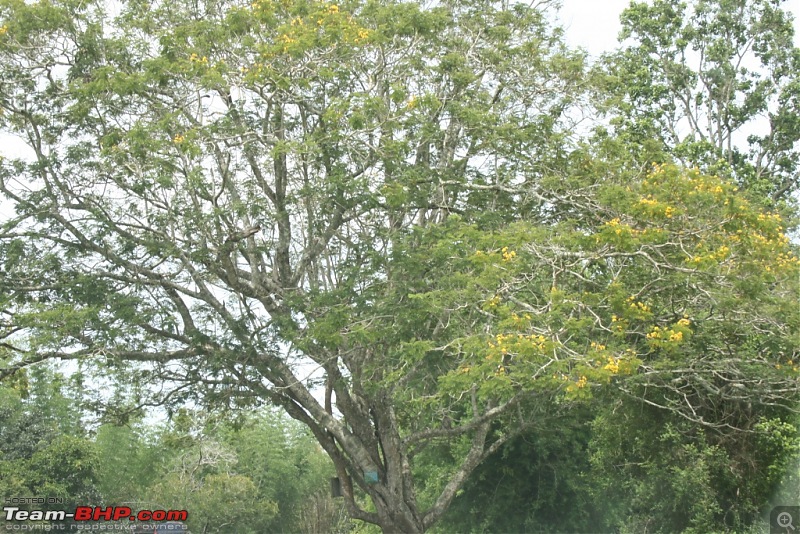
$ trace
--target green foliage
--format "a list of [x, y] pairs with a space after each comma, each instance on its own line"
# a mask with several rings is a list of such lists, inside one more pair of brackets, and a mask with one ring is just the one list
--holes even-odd
[[[642, 365], [669, 380], [684, 380], [682, 371], [676, 371], [699, 352], [720, 354], [704, 361], [712, 367], [725, 360], [726, 372], [760, 373], [788, 383], [796, 381], [796, 366], [785, 367], [797, 350], [796, 326], [799, 318], [792, 303], [797, 291], [798, 260], [777, 214], [760, 211], [729, 182], [671, 166], [655, 166], [643, 181], [625, 186], [600, 182], [585, 205], [575, 204], [573, 210], [585, 209], [578, 219], [565, 221], [547, 229], [520, 222], [495, 233], [485, 232], [457, 218], [410, 236], [406, 249], [399, 249], [396, 269], [406, 269], [397, 279], [408, 280], [407, 285], [397, 285], [393, 302], [408, 303], [409, 313], [391, 324], [394, 335], [415, 337], [423, 321], [440, 320], [433, 343], [444, 350], [424, 352], [425, 374], [438, 373], [437, 393], [444, 398], [455, 397], [478, 383], [480, 396], [509, 398], [521, 389], [563, 390], [568, 398], [583, 398], [593, 387], [632, 374], [630, 383], [637, 383]], [[423, 353], [409, 349], [422, 346], [418, 341], [397, 345], [406, 351], [397, 365], [418, 364]], [[724, 316], [716, 319], [720, 306], [725, 306]], [[762, 351], [766, 345], [775, 347], [768, 355]]]
[[63, 396], [61, 378], [42, 367], [31, 372], [24, 400], [18, 391], [0, 384], [0, 499], [36, 496], [63, 499], [63, 504], [20, 504], [21, 509], [39, 509], [68, 510], [80, 505], [101, 504], [101, 496], [98, 489], [98, 455], [94, 444], [83, 435], [78, 418], [73, 418], [78, 412], [75, 405]]
[[[411, 429], [423, 413], [431, 420], [459, 421], [471, 408], [457, 402], [473, 389], [481, 397], [501, 402], [527, 390], [551, 397], [556, 407], [576, 402], [600, 408], [592, 429], [571, 440], [555, 438], [554, 444], [575, 443], [570, 459], [586, 476], [568, 476], [562, 491], [587, 501], [573, 528], [603, 525], [632, 532], [649, 530], [706, 532], [719, 526], [742, 530], [757, 521], [796, 457], [796, 429], [787, 415], [796, 403], [798, 336], [798, 260], [778, 214], [763, 211], [730, 182], [670, 165], [655, 165], [641, 181], [576, 184], [574, 199], [582, 199], [580, 187], [592, 188], [583, 201], [575, 201], [562, 221], [545, 229], [523, 221], [489, 233], [455, 216], [435, 227], [410, 233], [404, 248], [398, 251], [395, 299], [411, 312], [395, 319], [386, 334], [410, 340], [396, 345], [397, 365], [419, 368], [419, 379], [408, 383], [401, 372], [386, 375], [388, 381], [403, 380]], [[556, 502], [565, 495], [539, 488], [550, 502], [539, 508], [510, 495], [524, 494], [502, 456], [494, 456], [484, 466], [507, 475], [509, 502], [501, 499], [507, 489], [495, 480], [491, 496], [499, 504], [488, 513], [482, 503], [490, 498], [468, 484], [472, 497], [454, 501], [453, 524], [458, 531], [490, 531], [499, 524], [527, 531], [559, 528]], [[420, 500], [436, 495], [469, 446], [457, 440], [437, 449], [429, 447], [417, 456]], [[544, 429], [530, 437], [543, 455], [549, 446]], [[594, 480], [608, 480], [607, 492], [590, 490]], [[418, 334], [433, 331], [432, 348]], [[513, 514], [504, 507], [531, 512]], [[649, 416], [634, 417], [644, 407]], [[475, 476], [488, 478], [481, 467]]]
[[[587, 79], [584, 54], [568, 50], [538, 7], [479, 0], [449, 0], [431, 7], [397, 1], [216, 0], [157, 2], [131, 0], [112, 18], [104, 2], [0, 0], [0, 130], [28, 141], [29, 154], [0, 161], [0, 191], [13, 208], [0, 229], [2, 377], [46, 359], [77, 360], [88, 404], [106, 408], [104, 422], [133, 424], [130, 430], [102, 426], [98, 433], [102, 487], [109, 499], [138, 498], [189, 507], [194, 531], [276, 532], [321, 522], [300, 516], [297, 503], [312, 502], [330, 471], [309, 436], [327, 453], [344, 485], [347, 512], [386, 531], [424, 532], [437, 522], [482, 462], [529, 453], [537, 476], [559, 441], [542, 430], [533, 453], [515, 439], [535, 417], [567, 412], [576, 427], [560, 436], [576, 457], [556, 467], [564, 472], [587, 464], [577, 453], [609, 436], [581, 431], [585, 408], [601, 400], [635, 399], [662, 411], [639, 420], [659, 455], [649, 473], [662, 482], [672, 473], [671, 500], [656, 512], [667, 524], [680, 524], [673, 509], [698, 493], [684, 528], [703, 529], [720, 519], [745, 526], [792, 455], [785, 411], [798, 401], [798, 254], [786, 235], [791, 208], [765, 209], [797, 187], [797, 59], [788, 20], [774, 1], [635, 2], [623, 17], [624, 34], [635, 42]], [[728, 495], [737, 479], [720, 473], [733, 452], [756, 427], [784, 436], [747, 449], [768, 451], [770, 458], [740, 501]], [[576, 139], [571, 118], [597, 86], [611, 126], [584, 143]], [[224, 416], [266, 402], [280, 406], [310, 434], [268, 416], [233, 428]], [[640, 528], [638, 505], [653, 504], [653, 487], [635, 480], [626, 493], [635, 514], [624, 508], [605, 524]], [[521, 522], [550, 521], [565, 497], [554, 487], [541, 486], [540, 503]], [[164, 404], [174, 423], [152, 435], [136, 421], [144, 404]], [[735, 149], [734, 136], [767, 113], [772, 131], [750, 139], [750, 151]], [[750, 53], [762, 63], [758, 73], [735, 63]], [[568, 495], [585, 498], [581, 477], [570, 480]], [[65, 441], [53, 453], [80, 456], [81, 449]], [[673, 471], [664, 459], [670, 446], [681, 452]], [[117, 386], [110, 396], [100, 391], [98, 376]], [[594, 520], [591, 514], [574, 518], [577, 529]], [[187, 404], [211, 414], [197, 421]], [[114, 474], [124, 452], [131, 463]], [[365, 481], [366, 471], [379, 473], [376, 484]], [[54, 467], [37, 456], [37, 470]]]
[[167, 426], [139, 424], [124, 427], [109, 425], [100, 426], [95, 440], [99, 455], [99, 487], [106, 503], [114, 505], [137, 502], [140, 508], [188, 509], [190, 528], [197, 531], [224, 532], [233, 528], [238, 532], [248, 533], [297, 531], [300, 520], [317, 522], [336, 521], [332, 516], [311, 517], [301, 509], [323, 488], [327, 490], [332, 472], [328, 458], [319, 450], [305, 430], [275, 411], [243, 414], [236, 423], [183, 410]]
[[224, 431], [224, 440], [237, 455], [237, 471], [253, 480], [257, 487], [260, 498], [276, 503], [276, 515], [271, 521], [262, 523], [255, 531], [287, 532], [295, 529], [304, 501], [322, 489], [329, 491], [329, 480], [333, 473], [330, 462], [307, 431], [278, 412], [266, 411], [246, 422], [242, 428]]
[[[705, 172], [730, 174], [750, 190], [765, 198], [788, 199], [798, 185], [796, 178], [800, 154], [796, 149], [800, 136], [800, 87], [797, 74], [800, 70], [800, 49], [794, 46], [792, 21], [789, 14], [781, 9], [782, 0], [696, 0], [687, 3], [674, 0], [658, 0], [650, 3], [634, 2], [622, 15], [622, 50], [605, 58], [606, 88], [611, 96], [606, 102], [614, 128], [630, 146], [642, 145], [653, 139], [661, 140], [663, 150], [688, 166], [699, 165]], [[754, 133], [762, 130], [764, 116], [768, 122], [766, 134]]]
[[114, 505], [122, 505], [127, 502], [145, 501], [146, 489], [154, 484], [159, 476], [165, 472], [165, 463], [172, 451], [168, 446], [157, 441], [158, 436], [153, 429], [141, 424], [129, 426], [118, 426], [111, 424], [106, 424], [99, 427], [94, 439], [98, 454], [98, 470], [99, 474], [98, 487], [106, 503]]
[[507, 444], [479, 468], [434, 532], [488, 533], [499, 532], [606, 532], [611, 530], [604, 503], [594, 503], [594, 481], [589, 471], [591, 467], [588, 451], [592, 415], [588, 410], [562, 413], [556, 407], [525, 432]]
[[608, 520], [624, 532], [741, 532], [753, 524], [758, 524], [770, 507], [781, 480], [795, 480], [793, 489], [783, 488], [790, 494], [797, 491], [795, 470], [798, 457], [797, 426], [779, 418], [763, 419], [754, 425], [751, 433], [734, 433], [703, 429], [640, 402], [628, 400], [615, 402], [598, 415], [593, 424], [591, 447], [592, 468], [590, 474], [598, 505], [604, 507]]
[[223, 533], [233, 529], [244, 534], [254, 534], [260, 531], [259, 524], [274, 517], [277, 512], [276, 503], [259, 499], [254, 482], [246, 476], [221, 472], [208, 472], [204, 476], [187, 478], [185, 473], [171, 473], [151, 488], [148, 494], [154, 503], [166, 503], [174, 509], [185, 509], [189, 511], [188, 524], [191, 530], [214, 533]]

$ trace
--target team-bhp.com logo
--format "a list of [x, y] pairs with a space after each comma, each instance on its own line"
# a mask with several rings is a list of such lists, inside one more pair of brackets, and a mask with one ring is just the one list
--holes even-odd
[[105, 508], [99, 507], [79, 506], [72, 512], [48, 510], [24, 510], [14, 506], [4, 506], [5, 521], [64, 521], [68, 519], [75, 521], [128, 521], [150, 522], [173, 521], [186, 521], [189, 513], [185, 510], [142, 510], [135, 513], [130, 507], [109, 507]]

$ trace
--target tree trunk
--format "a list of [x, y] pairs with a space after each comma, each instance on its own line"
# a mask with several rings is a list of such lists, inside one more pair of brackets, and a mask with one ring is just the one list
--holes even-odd
[[421, 534], [425, 532], [425, 528], [417, 514], [412, 510], [403, 502], [402, 497], [398, 496], [393, 499], [374, 499], [380, 520], [379, 525], [384, 534]]

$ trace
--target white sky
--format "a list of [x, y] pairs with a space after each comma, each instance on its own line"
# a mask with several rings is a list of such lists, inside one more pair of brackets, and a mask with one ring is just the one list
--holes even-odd
[[594, 57], [615, 47], [617, 43], [617, 36], [620, 30], [619, 16], [625, 7], [630, 4], [630, 0], [562, 0], [563, 4], [559, 18], [566, 31], [566, 39], [570, 45], [583, 47]]

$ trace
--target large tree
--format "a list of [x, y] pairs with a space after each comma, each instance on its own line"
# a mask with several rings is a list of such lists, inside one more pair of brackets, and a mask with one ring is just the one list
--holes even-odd
[[[785, 406], [796, 392], [797, 310], [789, 304], [796, 290], [796, 264], [776, 215], [760, 212], [723, 180], [671, 167], [653, 168], [648, 178], [593, 162], [585, 151], [568, 155], [568, 118], [583, 84], [581, 58], [565, 51], [538, 8], [478, 1], [445, 2], [428, 9], [410, 3], [372, 2], [127, 2], [113, 18], [103, 3], [2, 0], [0, 43], [2, 129], [25, 141], [26, 151], [1, 163], [0, 189], [14, 210], [0, 232], [4, 325], [3, 376], [48, 358], [75, 360], [97, 372], [124, 373], [129, 396], [173, 406], [192, 400], [217, 408], [269, 400], [306, 425], [336, 465], [350, 515], [392, 532], [423, 532], [440, 518], [477, 465], [549, 407], [582, 398], [604, 383], [620, 384], [629, 395], [664, 391], [650, 402], [703, 426], [754, 425], [746, 415], [719, 413], [709, 392], [735, 400]], [[432, 442], [443, 442], [454, 462], [429, 479], [414, 478], [414, 462]]]
[[[15, 212], [3, 222], [2, 245], [7, 372], [48, 358], [77, 359], [106, 371], [119, 369], [121, 360], [145, 363], [126, 383], [133, 393], [159, 383], [158, 402], [175, 403], [198, 398], [212, 406], [268, 399], [308, 426], [337, 465], [351, 515], [394, 531], [419, 532], [437, 520], [475, 465], [503, 440], [487, 440], [490, 421], [502, 408], [478, 404], [459, 433], [473, 435], [460, 466], [427, 512], [418, 508], [410, 475], [408, 446], [431, 437], [424, 428], [402, 437], [393, 397], [400, 386], [381, 387], [382, 377], [405, 368], [398, 355], [358, 340], [370, 324], [352, 322], [353, 310], [369, 305], [366, 295], [393, 282], [386, 262], [405, 228], [436, 223], [468, 205], [464, 183], [486, 188], [505, 181], [559, 156], [555, 137], [579, 80], [581, 62], [564, 51], [537, 7], [505, 7], [489, 2], [453, 2], [426, 9], [411, 3], [254, 2], [127, 2], [114, 18], [101, 2], [2, 2], [0, 52], [4, 81], [0, 96], [2, 128], [24, 142], [28, 151], [2, 161], [0, 188]], [[351, 481], [369, 495], [375, 511], [359, 507]], [[324, 402], [311, 393], [318, 384], [325, 389]]]

